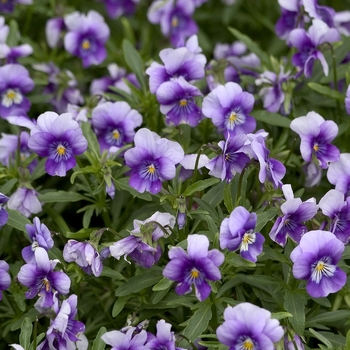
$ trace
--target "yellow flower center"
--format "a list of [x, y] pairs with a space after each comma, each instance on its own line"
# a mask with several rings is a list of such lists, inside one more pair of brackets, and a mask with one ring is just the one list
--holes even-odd
[[317, 263], [316, 269], [318, 272], [322, 272], [324, 270], [325, 266], [324, 262], [320, 261]]
[[9, 89], [6, 94], [6, 97], [11, 100], [14, 100], [16, 96], [16, 94], [14, 90], [10, 89]]
[[249, 339], [248, 339], [246, 340], [245, 340], [243, 344], [243, 349], [241, 350], [254, 350], [254, 346], [253, 342]]
[[89, 49], [91, 45], [89, 41], [90, 40], [85, 39], [85, 41], [84, 39], [81, 45], [84, 50], [88, 50]]
[[120, 132], [119, 134], [118, 130], [114, 130], [112, 136], [113, 134], [113, 138], [117, 140], [120, 138]]
[[50, 282], [45, 278], [43, 281], [43, 283], [45, 287], [46, 292], [48, 292], [50, 289]]
[[150, 174], [154, 174], [156, 170], [153, 164], [152, 164], [148, 166], [148, 171]]
[[13, 105], [14, 104], [19, 104], [22, 102], [23, 98], [19, 90], [10, 88], [2, 95], [2, 102], [1, 100], [2, 105], [6, 107], [7, 108]]
[[198, 270], [194, 268], [195, 269], [192, 269], [190, 274], [192, 279], [193, 278], [195, 279], [199, 277], [199, 272]]
[[235, 122], [237, 119], [237, 114], [235, 112], [231, 112], [230, 116], [229, 117], [229, 121], [231, 122]]
[[250, 238], [249, 234], [245, 233], [242, 240], [244, 244], [245, 243], [249, 243], [250, 242]]
[[316, 153], [319, 149], [319, 146], [316, 142], [316, 144], [314, 144], [313, 148]]
[[172, 19], [171, 23], [172, 27], [177, 27], [179, 23], [178, 19], [175, 15]]
[[56, 150], [57, 154], [61, 156], [65, 154], [66, 153], [66, 149], [63, 145], [59, 145]]

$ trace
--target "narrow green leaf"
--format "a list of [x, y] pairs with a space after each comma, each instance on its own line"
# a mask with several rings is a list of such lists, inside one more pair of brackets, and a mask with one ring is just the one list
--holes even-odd
[[174, 282], [170, 280], [164, 277], [164, 278], [161, 279], [157, 284], [153, 286], [152, 290], [155, 291], [161, 291], [169, 288], [173, 283]]
[[115, 181], [115, 185], [117, 189], [128, 191], [133, 197], [137, 197], [142, 199], [146, 201], [152, 201], [152, 196], [148, 193], [141, 193], [136, 190], [129, 185], [128, 183], [129, 179], [124, 177]]
[[120, 297], [117, 299], [113, 306], [112, 313], [112, 317], [114, 318], [121, 312], [129, 298], [130, 298], [129, 294], [128, 296]]
[[225, 262], [226, 262], [232, 266], [237, 267], [243, 267], [252, 268], [256, 266], [256, 264], [252, 262], [242, 258], [241, 256], [235, 253], [229, 253], [226, 257]]
[[143, 91], [146, 91], [146, 85], [144, 73], [144, 64], [142, 59], [139, 53], [130, 42], [126, 39], [124, 39], [122, 44], [123, 54], [126, 63], [129, 67], [135, 74], [137, 78], [141, 85]]
[[269, 55], [260, 48], [259, 45], [247, 36], [236, 29], [231, 27], [228, 27], [229, 31], [239, 40], [243, 42], [247, 46], [249, 50], [257, 55], [261, 60], [264, 65], [268, 68], [272, 70], [272, 66], [270, 60]]
[[101, 276], [107, 276], [105, 277], [115, 278], [117, 280], [126, 280], [126, 278], [119, 272], [114, 269], [109, 268], [111, 267], [105, 266], [104, 266], [102, 271]]
[[233, 210], [233, 204], [231, 188], [231, 183], [225, 183], [224, 194], [224, 203], [227, 210], [230, 214]]
[[327, 349], [333, 349], [333, 346], [331, 342], [324, 336], [311, 328], [309, 328], [309, 331], [313, 334], [315, 338], [319, 339], [321, 342], [327, 346]]
[[92, 151], [94, 155], [97, 159], [100, 159], [100, 148], [96, 135], [92, 130], [91, 125], [89, 122], [82, 122], [81, 125], [81, 129], [82, 127], [83, 134], [86, 139], [88, 143], [88, 149]]
[[326, 313], [319, 314], [309, 319], [307, 319], [305, 327], [313, 327], [315, 323], [316, 324], [326, 324], [326, 325], [333, 322], [342, 320], [350, 318], [350, 311], [348, 310], [335, 310], [337, 311], [324, 312]]
[[94, 212], [94, 207], [89, 207], [85, 212], [83, 218], [83, 225], [84, 229], [88, 228], [90, 225], [91, 218]]
[[210, 179], [202, 180], [198, 181], [186, 188], [182, 195], [185, 197], [190, 196], [196, 192], [201, 191], [220, 182], [220, 180], [216, 178], [208, 178]]
[[54, 192], [50, 192], [43, 194], [39, 194], [38, 199], [42, 202], [48, 203], [69, 202], [75, 202], [83, 200], [91, 201], [91, 199], [84, 196], [80, 194], [75, 192], [60, 191], [56, 191]]
[[262, 213], [257, 214], [257, 224], [255, 230], [256, 232], [260, 232], [261, 229], [277, 215], [278, 211], [276, 208], [271, 208], [266, 211]]
[[125, 296], [134, 293], [136, 293], [146, 288], [154, 285], [159, 282], [162, 277], [162, 275], [161, 274], [156, 272], [157, 271], [154, 271], [140, 275], [135, 276], [131, 278], [123, 285], [117, 289], [115, 295], [118, 296]]
[[91, 232], [95, 230], [94, 228], [84, 228], [76, 232], [66, 232], [65, 235], [66, 238], [75, 239], [85, 239], [89, 237], [90, 237]]
[[6, 43], [11, 47], [17, 46], [18, 45], [18, 41], [20, 37], [19, 33], [19, 26], [16, 20], [12, 19], [10, 22], [9, 27], [9, 33], [7, 37]]
[[290, 127], [291, 120], [281, 115], [276, 113], [272, 113], [265, 110], [253, 110], [251, 114], [256, 120], [270, 125], [275, 126], [286, 128]]
[[104, 350], [106, 344], [102, 341], [101, 336], [107, 332], [107, 329], [105, 327], [101, 327], [93, 343], [91, 350]]
[[208, 212], [212, 219], [219, 221], [219, 217], [218, 214], [213, 206], [204, 200], [202, 199], [197, 198], [193, 198], [195, 202], [199, 204], [199, 208]]
[[21, 328], [21, 332], [19, 338], [20, 345], [25, 349], [28, 349], [30, 345], [30, 340], [33, 328], [32, 322], [29, 317], [25, 317], [22, 323]]
[[330, 98], [338, 100], [343, 102], [345, 98], [345, 96], [337, 91], [330, 88], [330, 87], [316, 83], [312, 82], [309, 82], [308, 85], [311, 89], [321, 94]]
[[275, 313], [272, 313], [271, 316], [273, 318], [279, 320], [286, 318], [293, 317], [293, 315], [291, 313], [287, 312], [279, 312]]
[[219, 290], [216, 296], [218, 298], [220, 298], [226, 291], [230, 290], [238, 285], [242, 283], [242, 281], [241, 280], [234, 277], [232, 278], [231, 278], [226, 282], [225, 282]]
[[266, 245], [264, 245], [264, 253], [271, 259], [277, 261], [286, 263], [290, 265], [291, 265], [291, 262], [285, 255]]
[[304, 334], [305, 324], [305, 310], [306, 298], [305, 291], [299, 290], [286, 290], [285, 295], [284, 307], [286, 311], [292, 314], [293, 316], [290, 321], [296, 333], [300, 335]]
[[10, 209], [6, 209], [9, 215], [8, 222], [7, 220], [7, 225], [8, 225], [19, 230], [24, 232], [27, 233], [25, 226], [27, 224], [31, 224], [31, 222], [25, 217], [22, 214], [15, 210]]
[[[205, 331], [212, 316], [211, 305], [209, 304], [202, 304], [189, 320], [187, 325], [185, 329], [183, 330], [182, 334], [191, 341], [195, 340], [199, 337], [201, 333]], [[189, 349], [188, 343], [185, 339], [180, 342], [180, 346], [187, 346]]]
[[349, 330], [346, 335], [346, 340], [345, 349], [343, 350], [350, 350], [350, 330]]
[[6, 181], [6, 182], [2, 187], [1, 185], [0, 192], [1, 193], [6, 195], [10, 192], [14, 186], [18, 181], [18, 179], [10, 179], [12, 180]]

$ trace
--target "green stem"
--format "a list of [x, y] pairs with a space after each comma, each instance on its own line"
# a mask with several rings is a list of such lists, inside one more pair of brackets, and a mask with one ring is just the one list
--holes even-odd
[[[333, 71], [333, 76], [334, 90], [339, 92], [338, 86], [337, 71], [337, 67], [336, 60], [334, 52], [333, 46], [331, 46], [332, 59]], [[337, 116], [341, 114], [340, 113], [341, 109], [339, 100], [336, 100], [337, 110]]]
[[33, 338], [33, 349], [36, 349], [37, 347], [37, 331], [38, 319], [37, 317], [34, 323]]

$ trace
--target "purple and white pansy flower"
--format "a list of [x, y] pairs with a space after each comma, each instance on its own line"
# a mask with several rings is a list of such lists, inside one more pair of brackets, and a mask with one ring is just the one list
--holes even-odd
[[135, 147], [126, 151], [124, 156], [126, 164], [131, 168], [129, 184], [138, 191], [141, 192], [148, 191], [155, 194], [161, 191], [163, 181], [169, 180], [174, 178], [176, 174], [176, 165], [184, 158], [184, 152], [181, 146], [176, 142], [165, 139], [145, 128], [138, 130], [134, 139]]
[[305, 233], [302, 237], [299, 244], [291, 253], [290, 257], [293, 263], [293, 274], [296, 279], [302, 279], [307, 281], [306, 290], [313, 298], [327, 297], [330, 293], [334, 293], [338, 291], [345, 285], [347, 277], [346, 273], [340, 269], [337, 265], [345, 248], [344, 243], [339, 240], [334, 234], [328, 231], [316, 230]]
[[249, 213], [249, 211], [242, 206], [238, 206], [231, 212], [230, 216], [222, 221], [220, 228], [220, 234], [219, 238], [220, 242], [220, 248], [225, 249], [226, 248], [231, 251], [240, 250], [240, 255], [244, 258], [255, 263], [257, 260], [257, 256], [262, 252], [265, 239], [261, 233], [254, 231], [257, 221], [257, 215], [254, 213]]
[[79, 125], [72, 117], [71, 113], [66, 113], [59, 115], [53, 112], [46, 112], [38, 117], [37, 124], [31, 131], [31, 136], [28, 143], [29, 148], [40, 156], [43, 157], [48, 157], [45, 165], [45, 169], [48, 174], [52, 176], [65, 176], [67, 171], [73, 168], [76, 164], [75, 156], [84, 153], [88, 145], [86, 140]]
[[64, 21], [67, 28], [67, 33], [64, 38], [64, 45], [66, 50], [73, 55], [81, 58], [84, 68], [88, 67], [91, 65], [97, 65], [103, 62], [107, 55], [105, 44], [109, 38], [110, 32], [109, 28], [105, 22], [103, 17], [97, 12], [93, 10], [90, 10], [87, 15], [82, 14], [76, 11], [64, 17]]
[[327, 180], [336, 187], [334, 188], [347, 196], [350, 194], [350, 153], [341, 153], [338, 161], [330, 163], [327, 173]]
[[313, 154], [318, 159], [320, 167], [324, 169], [328, 169], [328, 163], [339, 161], [340, 153], [337, 147], [331, 144], [331, 143], [338, 133], [338, 126], [334, 121], [330, 120], [325, 121], [324, 118], [317, 113], [312, 111], [305, 116], [300, 117], [293, 120], [290, 125], [290, 128], [297, 133], [298, 133], [301, 139], [300, 150], [303, 159], [307, 162], [311, 162]]
[[214, 125], [218, 128], [219, 132], [222, 132], [226, 138], [231, 135], [252, 133], [256, 127], [256, 120], [248, 114], [252, 111], [254, 104], [254, 96], [248, 92], [244, 92], [240, 86], [236, 83], [230, 82], [224, 85], [221, 85], [216, 88], [205, 97], [203, 101], [202, 110], [204, 116], [211, 119]]
[[187, 253], [180, 247], [172, 247], [169, 252], [170, 261], [163, 270], [163, 275], [170, 280], [178, 282], [175, 290], [177, 294], [182, 295], [191, 292], [193, 283], [197, 297], [201, 302], [210, 296], [211, 288], [207, 281], [216, 281], [221, 279], [221, 274], [218, 267], [224, 262], [224, 255], [219, 250], [215, 249], [209, 251], [209, 240], [205, 235], [194, 234], [188, 236], [187, 240], [188, 242]]

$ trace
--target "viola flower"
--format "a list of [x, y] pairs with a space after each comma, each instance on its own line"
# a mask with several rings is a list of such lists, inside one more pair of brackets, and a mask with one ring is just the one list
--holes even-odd
[[120, 101], [116, 102], [108, 102], [100, 104], [92, 110], [92, 125], [97, 136], [102, 151], [104, 150], [108, 150], [112, 147], [118, 149], [125, 145], [125, 144], [133, 142], [135, 134], [135, 128], [139, 127], [142, 123], [142, 117], [139, 112], [133, 109], [124, 101]]
[[0, 194], [0, 228], [6, 224], [8, 220], [8, 215], [7, 211], [3, 208], [2, 207], [9, 199], [7, 196], [1, 193]]
[[119, 260], [122, 255], [125, 259], [128, 255], [139, 265], [148, 268], [154, 265], [159, 260], [162, 253], [161, 246], [156, 242], [162, 237], [171, 234], [170, 228], [174, 228], [175, 222], [175, 217], [168, 213], [163, 213], [157, 212], [144, 221], [136, 220], [133, 221], [134, 229], [130, 232], [130, 236], [124, 238], [110, 246], [110, 252], [113, 257]]
[[327, 179], [331, 184], [335, 185], [335, 189], [339, 191], [347, 196], [349, 195], [350, 187], [350, 153], [341, 153], [338, 161], [330, 163], [327, 173]]
[[145, 191], [150, 191], [153, 195], [161, 191], [163, 181], [169, 180], [174, 178], [176, 174], [176, 169], [175, 165], [179, 163], [184, 157], [184, 152], [181, 146], [176, 142], [161, 138], [156, 134], [145, 128], [138, 130], [134, 139], [135, 147], [126, 151], [124, 156], [126, 165], [131, 167], [130, 186], [142, 193]]
[[56, 317], [50, 321], [50, 326], [46, 333], [46, 339], [37, 348], [38, 350], [51, 349], [77, 349], [77, 345], [79, 349], [87, 349], [87, 343], [86, 347], [82, 347], [81, 335], [85, 330], [85, 326], [82, 322], [75, 320], [77, 313], [77, 296], [73, 294], [69, 296], [69, 298], [63, 301], [59, 308], [57, 297], [53, 306], [54, 313], [56, 313]]
[[320, 200], [319, 205], [324, 215], [325, 215], [332, 219], [330, 227], [330, 231], [341, 241], [345, 244], [349, 242], [350, 238], [350, 197], [347, 197], [344, 202], [344, 194], [336, 190], [332, 189], [325, 194]]
[[71, 282], [69, 278], [65, 273], [58, 271], [53, 271], [59, 260], [50, 261], [46, 251], [44, 248], [39, 247], [34, 251], [35, 259], [35, 264], [26, 264], [22, 266], [18, 274], [18, 279], [20, 283], [29, 288], [29, 289], [26, 293], [26, 298], [31, 299], [38, 295], [42, 297], [40, 306], [43, 308], [48, 308], [54, 305], [54, 292], [56, 291], [64, 295], [68, 294]]
[[0, 117], [4, 118], [8, 116], [20, 114], [26, 114], [30, 108], [31, 104], [29, 100], [25, 96], [25, 94], [31, 91], [34, 87], [34, 83], [29, 74], [26, 68], [18, 64], [6, 64], [0, 68]]
[[319, 184], [321, 180], [322, 174], [322, 169], [316, 164], [312, 161], [303, 165], [303, 170], [305, 174], [305, 183], [304, 185], [306, 188], [313, 187]]
[[243, 43], [240, 41], [236, 41], [231, 44], [219, 43], [215, 43], [214, 53], [214, 57], [216, 60], [223, 59], [233, 56], [241, 56], [247, 52], [247, 46]]
[[286, 172], [285, 166], [279, 161], [273, 158], [269, 158], [270, 151], [266, 148], [264, 137], [260, 134], [252, 136], [251, 146], [252, 156], [259, 161], [260, 166], [259, 177], [259, 181], [264, 184], [267, 179], [272, 182], [275, 188], [282, 187], [282, 180]]
[[155, 337], [153, 334], [149, 333], [147, 345], [150, 350], [186, 350], [175, 346], [175, 337], [174, 332], [171, 332], [171, 324], [170, 324], [166, 322], [163, 319], [158, 321], [156, 325], [157, 331], [157, 333]]
[[292, 61], [293, 65], [300, 69], [300, 74], [304, 73], [306, 78], [310, 78], [312, 76], [312, 72], [315, 60], [320, 60], [325, 75], [328, 76], [329, 67], [323, 53], [317, 48], [322, 44], [335, 42], [340, 40], [340, 33], [334, 28], [329, 28], [328, 25], [319, 19], [314, 19], [307, 33], [304, 29], [299, 28], [295, 29], [289, 34], [288, 43], [292, 46], [296, 47], [299, 52], [292, 57]]
[[259, 94], [262, 98], [263, 102], [263, 106], [266, 110], [270, 112], [275, 113], [281, 110], [284, 113], [288, 114], [291, 106], [288, 106], [288, 110], [284, 110], [283, 104], [285, 100], [285, 94], [282, 88], [282, 84], [288, 80], [291, 72], [284, 73], [284, 69], [281, 65], [279, 75], [275, 73], [270, 71], [266, 71], [260, 75], [260, 77], [255, 81], [255, 85], [268, 84], [260, 90]]
[[211, 288], [207, 281], [216, 281], [221, 279], [221, 274], [218, 268], [224, 261], [224, 256], [219, 250], [215, 249], [208, 251], [209, 245], [209, 241], [207, 237], [203, 235], [194, 234], [187, 237], [188, 242], [187, 253], [180, 247], [172, 247], [169, 251], [169, 257], [171, 260], [166, 266], [163, 271], [163, 275], [170, 280], [178, 282], [175, 290], [177, 294], [182, 295], [191, 292], [192, 288], [192, 284], [194, 284], [196, 296], [200, 301], [207, 299], [211, 291]]
[[6, 261], [0, 260], [0, 300], [2, 300], [2, 291], [7, 289], [9, 288], [11, 283], [11, 279], [9, 273], [8, 274], [9, 266]]
[[302, 236], [300, 243], [291, 253], [290, 257], [293, 263], [293, 274], [296, 279], [303, 279], [307, 281], [306, 288], [309, 295], [314, 298], [327, 297], [330, 293], [334, 293], [338, 291], [345, 285], [347, 277], [346, 273], [340, 269], [337, 265], [345, 248], [343, 243], [332, 233], [328, 231], [315, 230], [308, 232]]
[[197, 54], [192, 52], [186, 47], [181, 47], [176, 49], [172, 49], [170, 48], [162, 50], [159, 55], [164, 65], [154, 62], [151, 65], [146, 71], [146, 74], [149, 75], [149, 84], [151, 93], [156, 93], [161, 84], [174, 78], [183, 77], [188, 83], [204, 78], [205, 72], [206, 57], [202, 54]]
[[110, 34], [109, 28], [105, 22], [103, 17], [97, 12], [93, 10], [90, 10], [87, 15], [82, 14], [76, 11], [64, 17], [64, 21], [68, 31], [64, 38], [64, 45], [66, 50], [73, 55], [82, 59], [83, 67], [85, 68], [91, 65], [97, 65], [101, 63], [105, 60], [107, 54], [104, 46], [108, 39]]
[[250, 159], [245, 153], [241, 151], [242, 146], [244, 145], [247, 139], [246, 135], [241, 134], [230, 137], [225, 141], [220, 141], [218, 145], [222, 151], [222, 154], [214, 158], [204, 166], [210, 170], [209, 175], [219, 178], [223, 181], [230, 182], [236, 173], [241, 173], [244, 167], [246, 166]]
[[287, 332], [284, 337], [284, 349], [287, 350], [305, 350], [304, 344], [302, 342], [301, 338], [296, 334], [294, 334], [293, 339], [291, 339]]
[[283, 338], [284, 332], [283, 328], [280, 326], [279, 321], [275, 319], [271, 319], [271, 314], [269, 311], [247, 302], [238, 304], [234, 307], [228, 306], [224, 312], [224, 323], [218, 327], [216, 332], [218, 339], [221, 343], [230, 347], [230, 349], [255, 350], [255, 349], [274, 350], [275, 348], [274, 344]]
[[66, 26], [63, 18], [61, 17], [53, 17], [55, 18], [50, 18], [46, 23], [45, 30], [46, 40], [50, 48], [56, 48], [58, 45], [60, 41], [62, 32], [66, 29]]
[[33, 220], [33, 225], [26, 224], [26, 230], [30, 239], [32, 244], [22, 249], [22, 256], [26, 263], [30, 263], [35, 264], [35, 256], [34, 251], [35, 253], [36, 248], [41, 247], [47, 251], [54, 246], [54, 242], [51, 236], [51, 233], [45, 224], [41, 223], [39, 218], [35, 217]]
[[249, 213], [243, 206], [239, 206], [232, 211], [229, 218], [225, 218], [222, 222], [220, 228], [220, 248], [223, 249], [227, 248], [228, 250], [233, 251], [240, 249], [240, 255], [245, 259], [253, 262], [257, 262], [257, 256], [262, 252], [265, 239], [260, 232], [254, 232], [257, 220], [257, 215], [254, 213]]
[[36, 126], [31, 131], [31, 136], [28, 142], [29, 148], [40, 156], [43, 157], [48, 157], [45, 165], [45, 169], [48, 174], [52, 176], [65, 176], [67, 171], [74, 167], [76, 164], [75, 156], [84, 153], [88, 145], [86, 140], [79, 125], [72, 117], [70, 113], [66, 113], [59, 115], [54, 112], [46, 112], [38, 117]]
[[317, 0], [302, 0], [303, 5], [305, 10], [311, 18], [322, 20], [324, 22], [330, 27], [334, 27], [335, 14], [336, 14], [335, 10], [333, 8], [326, 6], [322, 6], [318, 5]]
[[[25, 161], [32, 153], [28, 147], [29, 133], [24, 131], [23, 130], [20, 134], [19, 140], [17, 135], [2, 134], [2, 138], [0, 140], [0, 161], [3, 165], [8, 167], [12, 164], [15, 164], [16, 155], [18, 150], [18, 144], [20, 147], [20, 158], [21, 162]], [[38, 160], [33, 160], [28, 166], [29, 173], [32, 173], [38, 163]]]
[[105, 3], [104, 4], [108, 15], [111, 19], [116, 19], [124, 15], [132, 15], [135, 11], [136, 4], [138, 4], [140, 0], [99, 0]]
[[350, 11], [346, 10], [344, 11], [336, 12], [333, 19], [334, 19], [334, 27], [336, 27], [340, 34], [342, 34], [346, 36], [350, 36]]
[[345, 103], [345, 107], [348, 115], [349, 114], [350, 116], [350, 85], [349, 85], [346, 92]]
[[241, 87], [238, 84], [231, 82], [224, 85], [221, 85], [216, 88], [205, 97], [203, 101], [202, 110], [203, 114], [208, 118], [212, 119], [213, 124], [218, 128], [219, 132], [222, 132], [227, 139], [229, 135], [233, 136], [237, 134], [246, 134], [254, 131], [256, 127], [256, 122], [254, 118], [248, 115], [252, 110], [254, 103], [254, 99], [253, 95], [247, 92], [243, 92]]
[[[287, 235], [294, 241], [298, 243], [305, 232], [307, 232], [307, 227], [303, 223], [313, 218], [316, 214], [318, 209], [315, 198], [312, 198], [304, 202], [299, 198], [295, 198], [290, 185], [283, 185], [282, 190], [285, 195], [286, 201], [281, 205], [280, 209], [284, 215], [282, 217], [278, 217], [273, 226], [269, 234], [270, 238], [277, 243], [284, 247], [287, 241]], [[291, 193], [290, 197], [286, 193], [286, 187]]]
[[90, 243], [86, 242], [79, 242], [70, 238], [64, 247], [63, 253], [63, 257], [65, 261], [70, 262], [76, 262], [86, 273], [90, 275], [92, 274], [97, 277], [101, 275], [103, 267], [99, 254], [96, 250]]
[[20, 212], [24, 216], [28, 217], [32, 214], [37, 214], [42, 211], [42, 207], [40, 202], [37, 197], [39, 193], [33, 189], [25, 187], [19, 187], [10, 197], [7, 206], [10, 209], [16, 210]]
[[278, 2], [281, 7], [281, 16], [278, 20], [276, 24], [275, 29], [277, 36], [282, 39], [287, 39], [291, 31], [297, 27], [302, 28], [304, 25], [304, 19], [302, 13], [302, 0], [278, 0]]
[[170, 125], [189, 124], [192, 128], [198, 125], [202, 118], [201, 110], [196, 103], [194, 98], [198, 96], [202, 96], [202, 94], [198, 88], [188, 83], [183, 77], [179, 77], [178, 79], [161, 84], [156, 93], [157, 99], [160, 104], [160, 112], [166, 116], [166, 123]]
[[340, 154], [339, 149], [330, 143], [338, 135], [338, 125], [333, 121], [329, 120], [325, 122], [324, 118], [315, 112], [309, 112], [306, 116], [300, 117], [293, 120], [290, 125], [290, 128], [297, 133], [298, 133], [301, 139], [300, 149], [302, 157], [306, 162], [310, 162], [314, 154], [319, 162], [320, 167], [324, 169], [328, 168], [328, 162], [335, 162], [339, 160]]
[[127, 74], [125, 69], [118, 67], [118, 65], [114, 63], [108, 65], [108, 71], [111, 76], [107, 76], [93, 80], [90, 87], [90, 93], [93, 95], [97, 95], [102, 94], [106, 92], [116, 93], [108, 88], [112, 86], [131, 94], [131, 90], [124, 80], [124, 79], [132, 83], [135, 87], [140, 88], [140, 86], [135, 74], [133, 73]]
[[123, 349], [128, 350], [152, 350], [148, 347], [147, 343], [147, 332], [144, 330], [142, 330], [138, 333], [134, 333], [136, 327], [130, 327], [126, 333], [119, 331], [112, 331], [104, 333], [100, 338], [107, 344], [112, 346], [111, 350], [119, 350]]
[[9, 13], [13, 12], [16, 4], [18, 4], [31, 5], [33, 2], [33, 0], [6, 0], [0, 2], [0, 13]]

